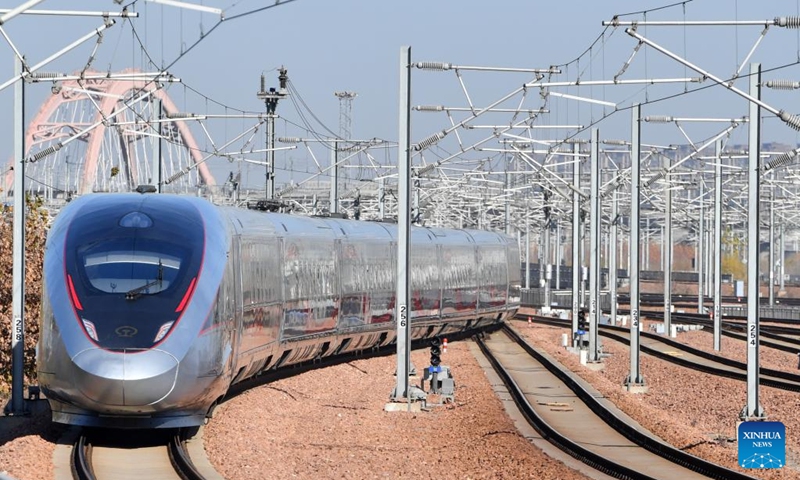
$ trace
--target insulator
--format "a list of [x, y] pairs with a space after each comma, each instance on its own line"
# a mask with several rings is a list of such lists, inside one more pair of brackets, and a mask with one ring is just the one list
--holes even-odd
[[28, 159], [29, 164], [37, 161], [56, 152], [62, 148], [63, 144], [59, 142], [56, 145], [48, 147], [38, 152]]
[[282, 92], [286, 91], [288, 78], [287, 71], [288, 70], [282, 67], [279, 70], [279, 87]]
[[440, 105], [419, 105], [414, 107], [414, 110], [418, 111], [422, 111], [437, 112], [444, 111], [444, 106]]
[[301, 143], [302, 139], [298, 137], [279, 137], [278, 136], [277, 141], [281, 143]]
[[648, 187], [666, 176], [666, 172], [665, 170], [661, 170], [655, 175], [649, 179], [645, 182], [645, 186]]
[[446, 131], [441, 131], [434, 134], [423, 140], [414, 146], [414, 150], [420, 151], [434, 144], [442, 139], [446, 136]]
[[670, 116], [666, 116], [660, 115], [662, 116], [648, 116], [644, 117], [644, 121], [648, 122], [659, 123], [669, 123], [674, 121], [674, 118]]
[[62, 73], [54, 72], [35, 72], [30, 74], [30, 78], [34, 80], [40, 80], [53, 79], [60, 78], [66, 76]]
[[777, 80], [770, 80], [764, 83], [764, 86], [768, 88], [784, 90], [789, 90], [796, 89], [800, 88], [800, 82], [783, 79]]
[[297, 189], [299, 185], [290, 185], [276, 193], [276, 196], [280, 197], [281, 196], [291, 192]]
[[452, 67], [451, 63], [435, 62], [417, 62], [415, 66], [419, 69], [428, 70], [434, 70], [443, 71], [451, 69]]
[[181, 177], [187, 173], [186, 171], [182, 170], [181, 170], [176, 173], [167, 179], [164, 183], [165, 185], [173, 182]]
[[432, 170], [438, 166], [438, 163], [434, 163], [425, 166], [417, 170], [417, 176], [419, 176], [423, 175]]
[[775, 25], [782, 27], [791, 28], [800, 28], [800, 16], [785, 16], [781, 17], [776, 17], [774, 21]]
[[265, 92], [265, 76], [263, 73], [260, 77], [260, 92]]
[[193, 113], [183, 112], [169, 112], [164, 116], [168, 119], [179, 118], [190, 118], [195, 116], [197, 115]]
[[787, 152], [780, 155], [771, 160], [764, 165], [763, 168], [766, 171], [786, 165], [792, 162], [796, 158], [797, 154], [797, 150], [794, 150]]
[[792, 128], [800, 131], [800, 116], [794, 114], [790, 114], [782, 110], [779, 113], [779, 118]]
[[603, 140], [602, 143], [608, 145], [618, 145], [622, 146], [627, 144], [628, 143], [623, 140]]

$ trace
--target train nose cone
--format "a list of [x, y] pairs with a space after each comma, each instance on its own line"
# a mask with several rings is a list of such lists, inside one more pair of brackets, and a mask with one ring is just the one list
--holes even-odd
[[128, 352], [111, 352], [97, 348], [81, 351], [73, 358], [74, 368], [74, 383], [86, 397], [101, 404], [117, 406], [142, 406], [152, 404], [165, 398], [174, 388], [177, 377], [179, 363], [174, 356], [161, 350], [134, 351]]

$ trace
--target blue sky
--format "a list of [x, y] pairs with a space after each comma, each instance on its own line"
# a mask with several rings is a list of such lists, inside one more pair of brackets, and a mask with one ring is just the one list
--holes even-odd
[[[255, 98], [261, 73], [267, 74], [267, 86], [277, 86], [277, 66], [286, 66], [292, 83], [310, 109], [330, 129], [338, 133], [339, 105], [333, 91], [347, 90], [359, 93], [353, 104], [353, 137], [397, 139], [398, 58], [401, 45], [411, 45], [414, 61], [441, 61], [461, 65], [543, 68], [576, 60], [604, 30], [600, 23], [620, 13], [656, 8], [669, 2], [632, 0], [603, 2], [589, 0], [539, 1], [418, 1], [298, 0], [257, 13], [223, 22], [170, 68], [170, 72], [214, 101], [199, 96], [177, 84], [168, 91], [180, 108], [199, 113], [226, 113], [212, 101], [249, 111], [263, 111], [263, 104]], [[762, 27], [640, 28], [641, 33], [719, 75], [729, 77], [757, 39]], [[131, 21], [148, 54], [159, 64], [169, 64], [179, 56], [181, 47], [191, 45], [218, 23], [218, 16], [140, 1], [132, 7], [142, 16]], [[6, 26], [9, 36], [33, 64], [102, 23], [97, 19], [26, 16], [13, 19]], [[695, 0], [684, 5], [649, 13], [646, 19], [695, 20], [762, 20], [800, 13], [800, 1]], [[561, 79], [599, 80], [614, 77], [637, 43], [620, 28], [604, 36], [588, 55], [564, 68]], [[644, 114], [690, 116], [741, 116], [747, 114], [745, 101], [718, 87], [646, 107]], [[93, 66], [103, 70], [133, 67], [151, 70], [129, 24], [119, 22], [106, 32]], [[412, 104], [466, 105], [465, 99], [454, 73], [413, 71]], [[499, 98], [531, 79], [531, 74], [464, 72], [463, 79], [476, 106], [484, 105]], [[772, 27], [754, 56], [765, 68], [797, 61], [800, 49], [798, 31]], [[643, 47], [623, 78], [698, 76], [657, 52]], [[623, 106], [680, 91], [673, 87], [623, 90], [618, 87], [574, 90], [568, 93], [611, 100]], [[559, 100], [550, 102], [552, 113], [544, 122], [551, 124], [572, 123], [598, 119], [611, 111], [586, 104]], [[416, 141], [450, 125], [442, 115], [414, 113], [412, 138]], [[11, 90], [0, 92], [1, 158], [10, 158]], [[88, 42], [43, 70], [77, 71], [84, 66], [94, 42]], [[630, 115], [625, 110], [600, 123], [601, 137], [628, 138]], [[119, 10], [113, 1], [61, 2], [45, 0], [37, 9]], [[191, 0], [196, 3], [223, 8], [227, 18], [264, 6], [258, 1]], [[767, 92], [765, 100], [794, 113], [800, 111], [795, 92]], [[797, 143], [797, 133], [767, 120], [763, 139]], [[686, 143], [678, 131], [654, 127], [643, 134], [652, 143]], [[27, 90], [27, 115], [30, 119], [50, 90], [48, 85], [34, 85]], [[214, 123], [213, 134], [223, 140], [239, 134], [242, 121]], [[0, 47], [0, 79], [11, 78], [12, 52], [5, 42]], [[294, 123], [303, 123], [291, 101], [281, 100], [277, 113]], [[278, 135], [307, 136], [303, 132], [279, 122]], [[702, 138], [712, 134], [711, 127], [700, 126], [690, 135]], [[796, 67], [780, 73], [780, 78], [798, 78]], [[301, 153], [278, 153], [280, 159]], [[314, 121], [313, 128], [322, 134], [324, 129]], [[643, 19], [640, 14], [622, 19]], [[737, 140], [745, 141], [743, 128]], [[747, 88], [742, 79], [736, 86]], [[214, 167], [221, 173], [227, 166]]]

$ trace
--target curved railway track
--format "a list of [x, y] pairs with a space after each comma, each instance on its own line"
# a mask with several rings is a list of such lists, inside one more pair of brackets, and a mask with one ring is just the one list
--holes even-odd
[[[681, 294], [672, 294], [670, 303], [678, 307], [685, 307], [689, 308], [696, 307], [699, 303], [697, 295]], [[651, 293], [641, 292], [640, 297], [641, 305], [645, 305], [652, 306], [659, 305], [663, 306], [664, 295], [661, 293]], [[747, 305], [742, 303], [742, 298], [736, 296], [724, 295], [719, 298], [724, 304], [738, 304]], [[800, 298], [782, 297], [780, 300], [780, 306], [796, 306], [800, 305]], [[618, 298], [620, 303], [629, 303], [630, 295], [626, 293], [619, 293]], [[759, 301], [760, 305], [769, 306], [769, 297], [760, 297]], [[704, 296], [704, 304], [708, 305], [713, 303], [713, 297], [708, 296]]]
[[[194, 463], [188, 453], [184, 431], [170, 438], [162, 437], [159, 445], [140, 441], [138, 446], [110, 439], [108, 435], [127, 436], [136, 431], [125, 430], [123, 434], [119, 431], [98, 429], [93, 431], [86, 430], [80, 433], [69, 454], [69, 467], [72, 477], [79, 480], [110, 479], [197, 479], [216, 480], [221, 478], [205, 458], [196, 458]], [[236, 384], [227, 393], [223, 402], [252, 389], [280, 379], [297, 375], [307, 371], [348, 362], [356, 358], [369, 358], [390, 355], [397, 350], [393, 344], [362, 351], [351, 352], [309, 361], [268, 372]], [[489, 327], [483, 327], [447, 334], [454, 341], [472, 337]], [[412, 344], [412, 349], [427, 347], [429, 340], [415, 340]], [[153, 435], [161, 435], [162, 430], [150, 430]]]
[[[691, 347], [665, 337], [647, 332], [640, 332], [640, 346], [641, 352], [669, 362], [702, 372], [743, 381], [747, 380], [747, 367], [745, 363], [736, 361]], [[761, 385], [767, 386], [789, 391], [800, 392], [800, 375], [761, 367], [759, 381]], [[628, 345], [630, 344], [630, 332], [628, 328], [608, 325], [600, 325], [599, 335], [619, 342]], [[567, 328], [571, 326], [570, 322], [549, 317], [525, 315], [538, 323]]]
[[165, 445], [132, 445], [127, 442], [92, 441], [87, 433], [82, 433], [73, 446], [70, 462], [73, 478], [77, 480], [130, 479], [145, 479], [160, 480], [164, 479], [205, 480], [205, 478], [193, 464], [186, 447], [184, 432], [179, 431], [170, 435]]
[[[784, 327], [760, 323], [759, 327], [760, 341], [760, 345], [795, 354], [800, 352], [800, 329], [788, 327]], [[721, 334], [727, 337], [743, 341], [747, 340], [745, 333], [746, 329], [746, 322], [726, 319], [722, 321], [722, 327]], [[702, 315], [672, 314], [672, 321], [675, 323], [683, 323], [699, 325], [713, 330], [714, 322], [706, 316]], [[663, 314], [659, 315], [653, 315], [648, 313], [646, 316], [652, 318], [663, 318]]]
[[476, 337], [476, 342], [502, 380], [526, 420], [546, 439], [570, 455], [606, 474], [623, 479], [683, 479], [710, 478], [730, 480], [751, 479], [751, 477], [708, 462], [669, 445], [644, 430], [620, 412], [608, 401], [547, 355], [536, 350], [526, 342], [510, 327], [504, 326], [501, 330], [488, 335], [483, 339]]
[[[758, 318], [762, 328], [766, 328], [778, 332], [784, 332], [796, 335], [800, 335], [800, 320], [785, 318], [766, 317], [762, 316]], [[671, 315], [672, 318], [679, 318], [686, 321], [703, 320], [712, 321], [711, 317], [707, 314], [675, 311]], [[747, 324], [747, 316], [739, 316], [723, 314], [724, 321], [733, 324]], [[660, 310], [656, 310], [644, 309], [640, 310], [642, 317], [663, 318], [663, 303]], [[629, 304], [622, 304], [623, 308], [618, 308], [616, 313], [626, 315], [630, 314]], [[610, 315], [610, 311], [606, 309], [602, 313]], [[781, 327], [780, 325], [792, 325], [795, 327]]]

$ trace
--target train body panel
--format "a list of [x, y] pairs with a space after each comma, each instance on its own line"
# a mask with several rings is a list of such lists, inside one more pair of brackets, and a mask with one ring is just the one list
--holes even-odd
[[[166, 195], [91, 194], [74, 201], [59, 214], [47, 238], [41, 332], [37, 357], [40, 382], [52, 406], [54, 421], [83, 425], [146, 428], [197, 425], [231, 385], [266, 370], [325, 356], [387, 345], [395, 340], [394, 307], [396, 251], [396, 226], [379, 223], [303, 217], [216, 206], [197, 198]], [[518, 307], [519, 253], [515, 239], [489, 232], [414, 227], [411, 234], [411, 334], [414, 339], [501, 321]]]

